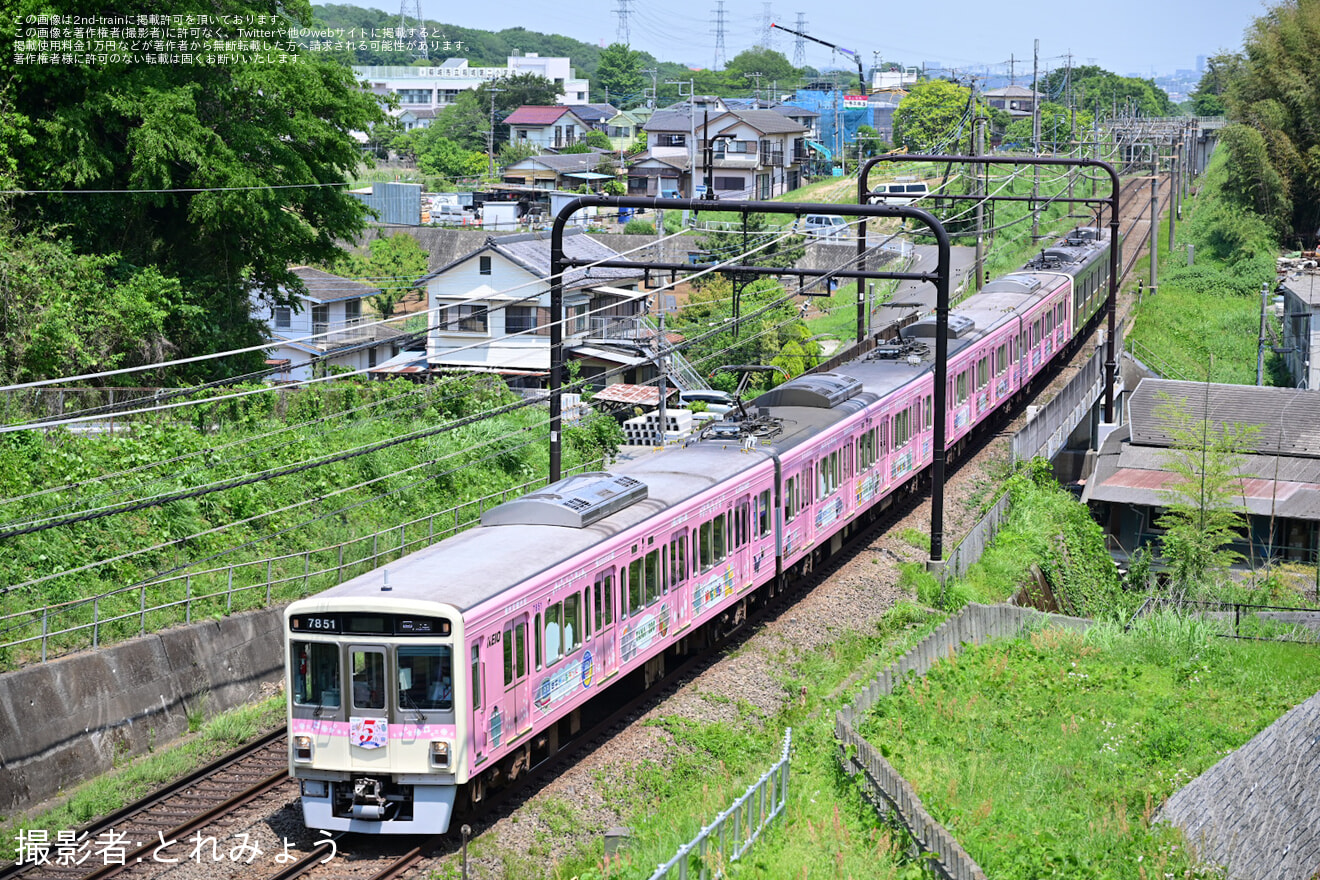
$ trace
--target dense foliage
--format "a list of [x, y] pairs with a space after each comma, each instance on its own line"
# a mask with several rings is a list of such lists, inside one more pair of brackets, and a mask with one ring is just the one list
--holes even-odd
[[[0, 539], [0, 584], [11, 586], [54, 575], [40, 586], [0, 594], [0, 610], [13, 611], [107, 593], [173, 570], [191, 571], [332, 546], [542, 478], [547, 471], [545, 414], [487, 377], [456, 377], [423, 387], [405, 381], [360, 383], [348, 381], [283, 392], [270, 390], [134, 420], [128, 432], [12, 432], [0, 438], [0, 529], [87, 515], [105, 507], [126, 508], [121, 512]], [[622, 436], [614, 420], [601, 418], [565, 430], [564, 468], [596, 460], [616, 447]], [[350, 545], [344, 557], [351, 563], [370, 555], [373, 543]], [[198, 573], [192, 586], [197, 593], [216, 585]], [[451, 512], [441, 519], [437, 534], [460, 519]], [[475, 506], [461, 516], [466, 523], [477, 515]], [[425, 525], [412, 531], [413, 539], [428, 533]], [[278, 561], [275, 575], [295, 562]], [[114, 604], [101, 600], [102, 618]], [[251, 570], [236, 579], [245, 584], [253, 577]], [[174, 498], [163, 503], [148, 502], [159, 495]], [[245, 485], [217, 486], [240, 480], [253, 480]], [[247, 595], [243, 608], [262, 596]]]
[[[353, 237], [362, 227], [367, 208], [342, 189], [344, 174], [358, 166], [362, 154], [351, 132], [367, 130], [384, 118], [376, 98], [360, 90], [347, 67], [309, 55], [295, 63], [171, 64], [19, 64], [14, 52], [0, 58], [6, 113], [0, 132], [14, 187], [32, 191], [3, 206], [4, 231], [51, 260], [90, 254], [121, 283], [120, 292], [138, 300], [133, 309], [142, 314], [167, 299], [175, 304], [147, 336], [183, 356], [251, 345], [261, 340], [249, 310], [249, 292], [286, 304], [299, 285], [289, 266], [330, 259], [339, 251], [336, 241]], [[272, 3], [226, 0], [208, 4], [187, 0], [172, 7], [171, 13], [206, 13], [216, 20], [277, 13], [310, 24], [310, 8], [301, 0]], [[16, 0], [0, 24], [0, 37], [13, 44], [17, 23], [36, 14], [87, 14], [86, 5], [68, 0]], [[261, 354], [176, 370], [183, 379], [241, 373], [261, 365]], [[103, 272], [90, 274], [70, 296], [85, 303], [95, 298]], [[101, 15], [136, 15], [142, 7], [115, 0], [97, 6]], [[138, 356], [139, 341], [126, 338], [105, 358], [126, 361]], [[38, 234], [65, 239], [69, 245], [42, 249], [31, 236]], [[107, 321], [83, 332], [114, 331]], [[48, 297], [60, 291], [37, 278]], [[5, 326], [0, 335], [25, 335]], [[222, 26], [232, 39], [239, 37], [232, 27]]]

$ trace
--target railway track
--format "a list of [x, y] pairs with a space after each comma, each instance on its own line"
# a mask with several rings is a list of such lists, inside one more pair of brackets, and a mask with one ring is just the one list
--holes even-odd
[[123, 808], [74, 830], [29, 832], [14, 851], [19, 858], [0, 871], [0, 880], [97, 880], [117, 876], [137, 866], [165, 864], [186, 848], [187, 838], [222, 822], [235, 810], [283, 788], [296, 790], [287, 773], [286, 732], [275, 730]]

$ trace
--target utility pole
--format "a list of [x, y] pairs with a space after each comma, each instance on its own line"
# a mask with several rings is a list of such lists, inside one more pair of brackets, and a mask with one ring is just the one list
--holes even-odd
[[687, 198], [695, 198], [696, 167], [695, 162], [695, 113], [694, 90], [694, 80], [690, 79], [686, 81], [666, 81], [666, 83], [679, 86], [679, 96], [683, 96], [682, 88], [685, 83], [688, 87], [687, 96], [689, 100], [688, 112], [690, 124], [690, 131], [688, 141], [688, 156], [689, 184]]
[[488, 151], [489, 173], [492, 178], [495, 176], [495, 167], [493, 146], [494, 144], [494, 108], [495, 94], [505, 91], [504, 89], [494, 88], [489, 88], [490, 98], [490, 108], [488, 140]]
[[[975, 290], [980, 291], [984, 284], [985, 245], [984, 240], [984, 199], [988, 190], [988, 182], [983, 176], [983, 169], [978, 167], [974, 172], [976, 176], [976, 184], [975, 188], [978, 199], [975, 206], [976, 232], [975, 258], [974, 262]], [[978, 113], [974, 120], [975, 145], [973, 155], [982, 155], [984, 151], [984, 127], [987, 120]], [[975, 108], [975, 92], [972, 99]]]
[[1150, 216], [1149, 249], [1150, 295], [1154, 296], [1157, 290], [1158, 222], [1159, 215], [1158, 194], [1158, 169], [1150, 177]]
[[1268, 305], [1269, 282], [1262, 282], [1260, 330], [1258, 345], [1258, 358], [1256, 382], [1257, 386], [1263, 386], [1263, 374], [1264, 354], [1266, 339], [1266, 312]]
[[654, 109], [658, 97], [657, 80], [658, 70], [653, 68], [641, 71], [642, 73], [651, 75], [652, 81], [652, 86], [649, 95], [644, 96], [646, 100], [646, 107]]
[[[1036, 157], [1041, 156], [1040, 137], [1040, 113], [1038, 89], [1037, 90], [1038, 72], [1039, 40], [1037, 38], [1034, 42], [1033, 57], [1032, 99], [1033, 125], [1033, 152]], [[1033, 186], [1031, 207], [1032, 211], [1032, 241], [1033, 245], [1040, 240], [1039, 230], [1040, 218], [1039, 209], [1040, 165], [1033, 165]]]
[[658, 319], [658, 337], [656, 350], [658, 362], [658, 385], [659, 397], [658, 406], [659, 428], [659, 445], [664, 448], [667, 437], [667, 388], [668, 382], [667, 359], [667, 340], [665, 332], [665, 323], [664, 288], [657, 293]]
[[1182, 145], [1180, 140], [1172, 150], [1170, 181], [1171, 190], [1170, 195], [1170, 216], [1168, 232], [1168, 250], [1172, 255], [1174, 246], [1176, 217], [1179, 209], [1179, 194], [1180, 186], [1179, 179], [1181, 162], [1180, 158]]

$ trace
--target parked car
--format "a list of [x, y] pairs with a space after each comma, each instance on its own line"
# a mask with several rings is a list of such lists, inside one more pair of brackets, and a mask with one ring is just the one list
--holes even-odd
[[803, 217], [803, 227], [808, 235], [814, 238], [839, 240], [849, 237], [849, 226], [845, 218], [836, 215], [814, 214], [808, 214]]

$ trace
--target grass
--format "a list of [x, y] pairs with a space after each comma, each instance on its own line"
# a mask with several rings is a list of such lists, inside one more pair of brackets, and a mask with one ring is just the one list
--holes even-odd
[[990, 877], [1004, 878], [1136, 876], [1141, 864], [1151, 876], [1199, 876], [1175, 831], [1153, 823], [1153, 812], [1168, 796], [1320, 688], [1320, 670], [1312, 649], [1286, 644], [1249, 644], [1216, 639], [1209, 628], [1194, 620], [1163, 613], [1140, 621], [1130, 633], [1113, 624], [1098, 624], [1084, 636], [1069, 631], [1049, 630], [968, 650], [957, 658], [939, 662], [928, 674], [880, 703], [862, 730], [916, 788], [929, 809], [953, 832]]
[[14, 840], [20, 829], [50, 831], [49, 839], [54, 840], [58, 830], [75, 828], [116, 810], [193, 771], [245, 742], [284, 724], [286, 703], [282, 695], [224, 713], [201, 725], [197, 733], [165, 750], [148, 754], [78, 787], [56, 806], [37, 814], [0, 817], [0, 839]]
[[557, 797], [537, 809], [535, 844], [526, 852], [509, 852], [494, 842], [482, 842], [477, 855], [500, 862], [506, 877], [553, 877], [561, 880], [643, 876], [665, 861], [746, 791], [780, 756], [785, 728], [792, 727], [792, 757], [787, 810], [738, 863], [723, 865], [730, 877], [812, 877], [825, 865], [838, 877], [907, 878], [903, 837], [881, 824], [853, 781], [840, 770], [833, 746], [833, 712], [850, 699], [848, 692], [921, 639], [944, 618], [906, 601], [893, 608], [872, 633], [849, 633], [832, 644], [801, 657], [783, 657], [781, 681], [787, 698], [783, 710], [766, 719], [749, 705], [739, 702], [740, 718], [735, 724], [699, 723], [675, 716], [661, 717], [650, 723], [666, 746], [667, 758], [662, 762], [649, 761], [597, 781], [612, 806], [623, 814], [631, 836], [621, 858], [608, 866], [603, 861], [603, 843], [599, 839], [555, 856], [552, 843], [582, 823], [575, 806]]

